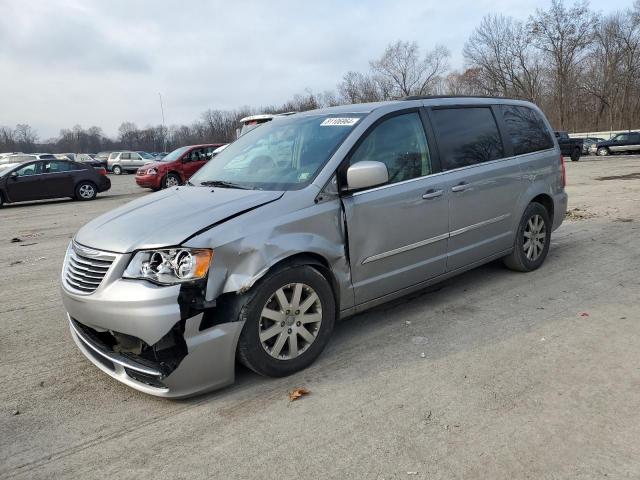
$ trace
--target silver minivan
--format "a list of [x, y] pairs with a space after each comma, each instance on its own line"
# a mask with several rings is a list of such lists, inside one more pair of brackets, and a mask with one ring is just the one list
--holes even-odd
[[146, 152], [136, 151], [121, 151], [110, 153], [107, 162], [107, 169], [117, 175], [127, 172], [135, 172], [140, 167], [148, 163], [155, 161], [155, 158]]
[[551, 233], [563, 222], [567, 203], [563, 158], [548, 122], [536, 106], [528, 102], [494, 98], [416, 97], [390, 102], [342, 106], [279, 117], [240, 137], [183, 185], [146, 196], [96, 218], [79, 230], [68, 247], [62, 271], [62, 295], [73, 339], [86, 357], [107, 374], [140, 391], [163, 397], [184, 397], [233, 383], [236, 360], [264, 376], [285, 376], [311, 365], [328, 343], [335, 321], [499, 258], [511, 269], [526, 272], [540, 268], [549, 250]]

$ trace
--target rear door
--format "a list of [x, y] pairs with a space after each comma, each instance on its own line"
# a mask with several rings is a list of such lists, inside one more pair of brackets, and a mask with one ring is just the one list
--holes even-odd
[[420, 112], [416, 109], [393, 114], [380, 120], [368, 131], [346, 160], [349, 165], [366, 160], [378, 161], [386, 164], [390, 181], [385, 185], [348, 194], [343, 197], [349, 243], [349, 257], [356, 304], [360, 304], [428, 280], [445, 272], [448, 230], [448, 195], [444, 188], [442, 176], [437, 175], [437, 166], [428, 143]]
[[465, 106], [456, 107], [434, 107], [428, 110], [437, 138], [442, 168], [445, 173], [446, 182], [441, 186], [449, 195], [449, 232], [447, 270], [451, 271], [467, 266], [512, 247], [514, 235], [513, 228], [514, 223], [513, 210], [523, 189], [523, 174], [517, 161], [509, 157], [512, 150], [511, 145], [505, 146], [498, 126], [499, 112], [494, 106]]
[[629, 145], [630, 135], [627, 133], [623, 133], [615, 136], [609, 149], [612, 152], [618, 153], [627, 151], [628, 145]]
[[47, 198], [70, 197], [74, 196], [74, 187], [73, 170], [77, 170], [72, 162], [60, 160], [44, 161], [42, 167], [42, 177], [41, 186], [43, 198]]
[[46, 198], [41, 188], [42, 174], [41, 176], [43, 162], [37, 161], [36, 162], [28, 163], [15, 170], [17, 177], [11, 176], [6, 180], [6, 187], [9, 198], [12, 202], [35, 200]]
[[640, 133], [630, 133], [628, 137], [627, 145], [626, 146], [625, 151], [628, 152], [640, 151]]

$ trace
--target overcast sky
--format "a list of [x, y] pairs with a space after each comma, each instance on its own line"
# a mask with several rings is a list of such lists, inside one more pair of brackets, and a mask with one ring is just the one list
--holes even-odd
[[[42, 139], [57, 135], [61, 127], [101, 125], [107, 135], [115, 135], [121, 121], [133, 121], [139, 126], [161, 123], [158, 92], [162, 93], [167, 124], [191, 123], [206, 109], [231, 109], [246, 105], [256, 106], [281, 103], [308, 87], [316, 93], [333, 88], [347, 70], [367, 70], [369, 60], [379, 56], [387, 44], [398, 39], [416, 41], [425, 49], [440, 43], [450, 48], [453, 68], [463, 67], [461, 50], [471, 31], [486, 13], [501, 13], [524, 19], [540, 5], [547, 7], [551, 0], [496, 0], [278, 1], [226, 1], [42, 0], [0, 0], [0, 125], [12, 126], [27, 122], [37, 129]], [[632, 0], [597, 0], [590, 2], [594, 11], [609, 11], [630, 6]]]

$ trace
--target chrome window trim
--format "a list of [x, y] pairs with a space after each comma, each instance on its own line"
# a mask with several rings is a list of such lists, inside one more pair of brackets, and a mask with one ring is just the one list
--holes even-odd
[[501, 221], [510, 217], [512, 213], [508, 213], [474, 224], [443, 234], [433, 237], [414, 243], [393, 249], [388, 251], [373, 255], [364, 259], [361, 264], [365, 264], [386, 258], [398, 254], [402, 253], [424, 246], [459, 235], [481, 227]]

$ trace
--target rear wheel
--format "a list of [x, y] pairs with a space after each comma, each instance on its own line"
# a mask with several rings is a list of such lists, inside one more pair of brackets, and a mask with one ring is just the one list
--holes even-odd
[[164, 188], [169, 188], [173, 187], [178, 186], [181, 184], [181, 180], [179, 176], [177, 174], [173, 173], [169, 173], [164, 179]]
[[574, 161], [578, 161], [580, 160], [581, 152], [580, 148], [575, 148], [572, 153], [571, 156], [571, 160]]
[[76, 186], [75, 193], [75, 199], [83, 201], [92, 200], [96, 197], [97, 193], [97, 189], [95, 185], [91, 182], [83, 181]]
[[601, 147], [597, 149], [597, 155], [602, 156], [606, 156], [610, 153], [608, 148], [606, 147]]
[[116, 166], [113, 166], [112, 170], [115, 175], [121, 175], [123, 171], [122, 172], [122, 168], [118, 165], [114, 165]]
[[540, 267], [546, 258], [549, 249], [551, 229], [551, 224], [548, 212], [543, 205], [535, 202], [531, 202], [526, 209], [523, 215], [518, 228], [513, 252], [504, 258], [504, 262], [507, 267], [513, 270], [524, 272], [532, 271]]
[[238, 342], [238, 358], [245, 365], [261, 375], [277, 377], [289, 375], [307, 367], [318, 357], [328, 342], [335, 322], [335, 301], [331, 287], [323, 275], [313, 267], [305, 265], [292, 267], [273, 273], [260, 282], [254, 295], [243, 308], [244, 326]]

